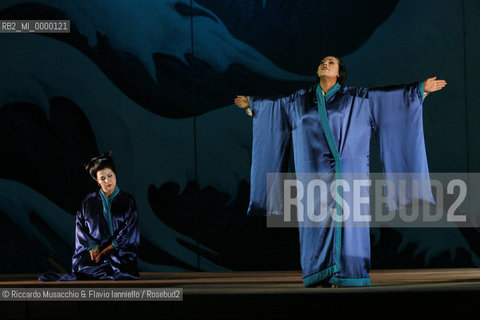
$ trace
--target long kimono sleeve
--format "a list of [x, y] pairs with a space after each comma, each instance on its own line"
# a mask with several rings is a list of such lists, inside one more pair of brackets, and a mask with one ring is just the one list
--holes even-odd
[[81, 208], [77, 213], [76, 217], [76, 221], [75, 240], [76, 252], [80, 252], [84, 250], [89, 250], [100, 245], [94, 237], [90, 233], [89, 229], [87, 225], [87, 221], [85, 218], [85, 211], [89, 209], [87, 201], [83, 201]]
[[129, 199], [129, 203], [127, 211], [125, 212], [124, 221], [120, 226], [114, 233], [114, 239], [111, 243], [116, 247], [127, 248], [138, 247], [140, 240], [140, 233], [139, 229], [137, 208], [134, 199]]
[[[248, 215], [261, 215], [266, 213], [267, 203], [267, 173], [273, 173], [286, 172], [288, 167], [288, 153], [291, 136], [291, 132], [286, 109], [294, 96], [288, 96], [274, 99], [259, 99], [251, 98], [250, 103], [253, 114], [253, 136], [252, 153], [251, 182], [250, 199], [248, 211]], [[269, 212], [269, 214], [280, 214], [280, 212]]]
[[[386, 180], [392, 183], [395, 189], [393, 200], [386, 204], [393, 210], [410, 205], [415, 200], [433, 203], [433, 197], [431, 192], [423, 128], [423, 82], [406, 85], [369, 89], [368, 96], [372, 113], [372, 126], [376, 133], [380, 149], [380, 155], [384, 168]], [[401, 184], [405, 183], [404, 190], [400, 190]]]

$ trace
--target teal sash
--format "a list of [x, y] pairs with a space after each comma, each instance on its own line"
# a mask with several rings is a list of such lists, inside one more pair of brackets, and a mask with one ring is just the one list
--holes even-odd
[[[110, 235], [111, 236], [115, 235], [114, 234], [112, 219], [111, 214], [111, 204], [113, 199], [119, 194], [120, 190], [118, 186], [117, 184], [112, 194], [108, 197], [103, 191], [101, 188], [99, 192], [102, 200], [103, 210], [104, 217], [108, 224]], [[115, 240], [112, 243], [114, 247], [117, 247], [118, 245]]]
[[[327, 140], [328, 146], [334, 158], [335, 166], [335, 178], [334, 183], [343, 178], [342, 177], [342, 169], [341, 160], [339, 154], [328, 120], [326, 108], [326, 101], [330, 99], [341, 87], [337, 82], [325, 95], [325, 97], [319, 84], [317, 85], [316, 92], [318, 108], [318, 111], [322, 128]], [[342, 189], [338, 189], [338, 185], [336, 185], [336, 198], [335, 200], [336, 204], [335, 239], [335, 260], [338, 268], [341, 269], [340, 255], [341, 251], [341, 240], [342, 232], [341, 228], [342, 222], [341, 223], [342, 211]]]

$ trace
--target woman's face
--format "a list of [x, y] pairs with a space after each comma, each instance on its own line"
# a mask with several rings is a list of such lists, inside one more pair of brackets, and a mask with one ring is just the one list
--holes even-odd
[[318, 77], [327, 77], [338, 78], [339, 76], [339, 62], [336, 58], [331, 56], [327, 56], [321, 60], [320, 64], [317, 70], [317, 73]]
[[108, 196], [114, 192], [116, 185], [116, 176], [114, 172], [109, 168], [105, 168], [105, 169], [97, 171], [97, 180], [104, 193]]

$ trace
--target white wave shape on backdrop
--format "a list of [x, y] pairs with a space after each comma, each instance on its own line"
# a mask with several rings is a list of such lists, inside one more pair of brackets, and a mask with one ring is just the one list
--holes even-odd
[[191, 22], [194, 29], [194, 47], [195, 57], [207, 62], [214, 70], [220, 73], [225, 72], [230, 65], [239, 64], [257, 74], [278, 80], [291, 81], [312, 81], [313, 77], [300, 75], [286, 71], [280, 68], [254, 48], [234, 38], [223, 23], [212, 11], [193, 2], [193, 8], [204, 11], [213, 18], [195, 15], [192, 20], [189, 16], [182, 16], [175, 8], [175, 4], [182, 4], [188, 7], [192, 3], [188, 0], [168, 0], [156, 1], [152, 0], [132, 1], [104, 0], [32, 0], [26, 1], [8, 0], [0, 2], [0, 10], [22, 3], [37, 3], [56, 8], [65, 13], [78, 28], [80, 33], [87, 37], [89, 45], [93, 48], [97, 43], [97, 32], [107, 36], [116, 49], [133, 54], [141, 61], [154, 81], [156, 81], [156, 72], [153, 54], [160, 53], [176, 57], [188, 66], [185, 55], [192, 53]]

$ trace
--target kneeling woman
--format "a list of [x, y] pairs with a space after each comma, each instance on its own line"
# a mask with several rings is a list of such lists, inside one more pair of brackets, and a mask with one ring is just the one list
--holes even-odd
[[117, 184], [115, 166], [110, 152], [101, 156], [93, 158], [85, 168], [102, 189], [86, 196], [76, 216], [76, 226], [75, 251], [72, 260], [72, 273], [66, 274], [58, 274], [50, 272], [44, 273], [39, 277], [39, 281], [84, 280], [102, 280], [139, 279], [137, 268], [137, 249], [140, 239], [136, 205], [132, 196], [120, 190]]

